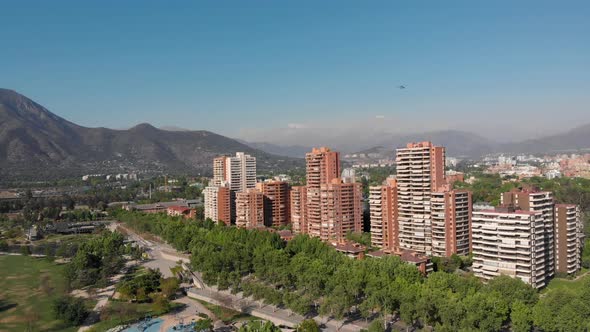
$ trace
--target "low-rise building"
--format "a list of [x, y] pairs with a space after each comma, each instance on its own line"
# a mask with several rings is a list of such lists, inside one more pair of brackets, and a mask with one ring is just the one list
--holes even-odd
[[421, 273], [425, 275], [429, 273], [433, 272], [433, 265], [429, 257], [429, 256], [410, 250], [405, 250], [398, 248], [391, 248], [389, 249], [384, 249], [368, 253], [367, 256], [375, 258], [381, 258], [385, 256], [395, 256], [399, 257], [402, 261], [416, 266]]

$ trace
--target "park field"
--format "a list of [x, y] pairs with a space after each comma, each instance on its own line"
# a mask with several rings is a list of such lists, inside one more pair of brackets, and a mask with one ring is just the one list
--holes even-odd
[[551, 280], [549, 284], [541, 293], [546, 293], [550, 291], [561, 291], [570, 290], [576, 293], [583, 287], [584, 287], [585, 281], [590, 280], [590, 272], [584, 269], [581, 272], [579, 277], [574, 280], [567, 279], [563, 278], [555, 278]]
[[0, 256], [0, 331], [76, 331], [78, 328], [70, 328], [64, 325], [61, 321], [54, 319], [52, 309], [52, 301], [65, 291], [63, 272], [64, 266], [49, 261], [43, 258], [35, 258], [27, 256]]

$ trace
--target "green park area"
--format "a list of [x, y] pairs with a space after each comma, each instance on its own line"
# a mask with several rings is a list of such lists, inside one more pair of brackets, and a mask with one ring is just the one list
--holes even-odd
[[63, 272], [65, 266], [50, 261], [43, 258], [35, 258], [27, 256], [0, 256], [0, 331], [76, 331], [77, 327], [69, 327], [55, 317], [52, 307], [54, 301], [66, 292], [66, 284]]

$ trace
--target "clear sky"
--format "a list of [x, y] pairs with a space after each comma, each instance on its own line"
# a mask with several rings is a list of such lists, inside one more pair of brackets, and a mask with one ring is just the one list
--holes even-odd
[[519, 138], [542, 135], [590, 122], [590, 1], [224, 1], [48, 1], [4, 0], [0, 6], [0, 87], [11, 88], [32, 98], [55, 113], [81, 125], [123, 128], [147, 121], [155, 125], [210, 130], [233, 137], [281, 143], [305, 143], [296, 133], [305, 132], [308, 139], [319, 131], [360, 135], [364, 131], [403, 132], [449, 129], [470, 130], [491, 138]]

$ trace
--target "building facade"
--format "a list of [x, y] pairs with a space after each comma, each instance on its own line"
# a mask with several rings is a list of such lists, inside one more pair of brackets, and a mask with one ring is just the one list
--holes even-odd
[[501, 194], [501, 206], [511, 206], [521, 210], [541, 213], [543, 217], [544, 231], [543, 235], [544, 239], [544, 250], [543, 257], [545, 260], [546, 274], [547, 278], [551, 278], [555, 272], [555, 242], [554, 238], [555, 226], [555, 221], [554, 217], [555, 209], [555, 204], [552, 192], [545, 191], [541, 191], [534, 189], [525, 189], [521, 190], [515, 190]]
[[234, 157], [226, 157], [225, 173], [226, 172], [225, 178], [228, 183], [231, 190], [236, 191], [245, 191], [248, 189], [255, 188], [256, 182], [256, 158], [242, 152], [237, 152]]
[[290, 191], [290, 210], [292, 229], [295, 234], [307, 234], [307, 223], [306, 219], [307, 213], [307, 190], [306, 186], [293, 186]]
[[235, 203], [236, 207], [236, 226], [238, 227], [251, 228], [264, 227], [264, 197], [263, 193], [255, 189], [247, 189], [249, 190], [238, 192], [236, 194], [236, 199]]
[[290, 193], [290, 214], [294, 233], [301, 233], [320, 238], [324, 241], [333, 240], [343, 241], [347, 232], [362, 232], [362, 186], [351, 178], [344, 182], [340, 177], [340, 154], [325, 147], [320, 148], [314, 148], [311, 152], [306, 154], [306, 168], [307, 182], [306, 186], [293, 187]]
[[322, 147], [320, 148], [314, 148], [311, 152], [306, 154], [306, 187], [307, 191], [306, 196], [306, 221], [307, 234], [314, 237], [322, 237], [322, 214], [321, 191], [321, 186], [329, 183], [334, 179], [339, 178], [340, 174], [340, 157], [338, 152], [332, 151], [328, 148]]
[[264, 181], [266, 182], [257, 183], [256, 188], [264, 194], [265, 217], [265, 224], [275, 227], [286, 226], [290, 221], [290, 201], [289, 197], [290, 193], [289, 184], [283, 181]]
[[556, 272], [560, 273], [573, 274], [581, 269], [581, 260], [583, 248], [583, 225], [581, 219], [579, 206], [570, 204], [555, 204], [555, 264]]
[[476, 276], [484, 280], [489, 280], [500, 275], [506, 275], [518, 278], [536, 288], [540, 288], [546, 285], [548, 278], [546, 274], [546, 261], [544, 257], [545, 244], [544, 239], [544, 220], [542, 212], [524, 211], [504, 208], [502, 209], [473, 211], [472, 222], [472, 236], [473, 270]]
[[221, 221], [228, 225], [231, 225], [231, 193], [229, 187], [219, 186], [208, 186], [203, 190], [204, 202], [204, 217], [210, 219], [215, 222], [219, 222]]
[[320, 232], [315, 234], [322, 240], [325, 241], [332, 239], [339, 241], [344, 241], [348, 232], [362, 232], [362, 185], [359, 183], [344, 183], [339, 178], [335, 178], [330, 183], [322, 184], [320, 189], [321, 205], [321, 222], [318, 226]]
[[399, 247], [398, 234], [399, 230], [397, 220], [397, 183], [395, 179], [387, 179], [382, 186], [373, 186], [369, 188], [370, 229], [371, 237], [371, 244], [373, 247], [386, 249]]
[[431, 212], [432, 234], [432, 256], [448, 257], [454, 254], [463, 255], [468, 255], [471, 248], [471, 224], [472, 202], [471, 192], [464, 190], [437, 191], [431, 194]]
[[399, 243], [401, 248], [425, 254], [432, 255], [432, 223], [430, 210], [431, 206], [431, 193], [444, 185], [445, 159], [444, 148], [435, 146], [430, 142], [408, 143], [406, 148], [397, 149], [396, 161], [397, 165], [397, 184], [399, 239]]

